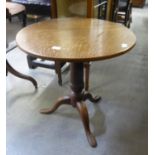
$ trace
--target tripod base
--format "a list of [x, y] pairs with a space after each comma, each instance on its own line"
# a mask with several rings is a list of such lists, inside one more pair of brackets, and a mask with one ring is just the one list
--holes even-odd
[[84, 102], [82, 102], [88, 99], [89, 100], [95, 103], [96, 103], [102, 98], [98, 97], [93, 97], [90, 93], [86, 93], [82, 95], [82, 99], [83, 101], [78, 101], [74, 104], [72, 104], [73, 98], [72, 94], [71, 96], [65, 96], [58, 99], [53, 106], [49, 108], [42, 109], [39, 111], [43, 114], [50, 114], [56, 111], [61, 105], [66, 104], [71, 105], [77, 109], [78, 110], [81, 117], [87, 138], [87, 139], [89, 143], [92, 147], [96, 147], [97, 145], [97, 143], [95, 137], [92, 133], [89, 126], [89, 117], [86, 105]]
[[89, 143], [92, 147], [96, 147], [97, 145], [97, 143], [95, 137], [92, 133], [89, 126], [89, 117], [86, 105], [84, 102], [84, 101], [88, 99], [89, 100], [92, 102], [96, 103], [102, 98], [98, 97], [93, 97], [91, 93], [85, 92], [83, 92], [84, 87], [83, 76], [83, 72], [84, 64], [82, 63], [71, 63], [70, 67], [71, 69], [71, 88], [72, 92], [71, 95], [62, 97], [58, 99], [54, 105], [54, 106], [51, 107], [46, 109], [42, 109], [40, 112], [43, 114], [50, 114], [57, 110], [62, 104], [67, 104], [71, 105], [77, 109], [78, 110], [81, 117], [87, 138], [87, 139]]

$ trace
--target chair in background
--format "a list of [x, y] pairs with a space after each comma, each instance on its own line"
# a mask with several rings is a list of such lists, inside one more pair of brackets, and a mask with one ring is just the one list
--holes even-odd
[[[10, 22], [12, 17], [12, 16], [21, 15], [23, 16], [23, 21], [22, 26], [25, 26], [26, 24], [26, 18], [25, 7], [19, 4], [16, 5], [16, 4], [9, 2], [5, 3], [9, 5], [6, 5], [6, 20], [7, 18]], [[38, 86], [37, 87], [37, 83], [35, 79], [30, 76], [23, 74], [14, 69], [10, 64], [6, 58], [6, 76], [8, 73], [9, 72], [17, 77], [28, 80], [31, 82], [33, 82], [31, 83], [35, 86], [36, 90]], [[7, 40], [6, 42], [6, 46], [7, 48], [6, 53], [7, 53], [11, 51], [17, 47], [14, 41], [12, 44], [13, 45], [8, 44]]]
[[[58, 81], [59, 85], [62, 85], [61, 67], [63, 66], [65, 62], [63, 62], [55, 61], [55, 63], [52, 67], [51, 65], [50, 68], [55, 68], [55, 70], [58, 75]], [[43, 63], [38, 63], [35, 61], [37, 58], [38, 57], [33, 57], [29, 55], [27, 57], [29, 67], [31, 68], [35, 68], [39, 66], [47, 68], [49, 68], [49, 66], [45, 65], [41, 64]], [[90, 66], [89, 62], [84, 64], [85, 68], [85, 90], [88, 91], [89, 87], [89, 72]], [[58, 13], [57, 0], [52, 0], [51, 3], [51, 8], [52, 18], [58, 18]], [[87, 15], [85, 15], [89, 18], [91, 18], [93, 15], [93, 1], [91, 0], [87, 0]]]
[[[31, 82], [32, 82], [32, 83], [35, 87], [36, 90], [38, 87], [36, 80], [30, 76], [23, 74], [14, 69], [10, 64], [6, 58], [6, 76], [8, 73], [9, 72], [15, 76], [23, 79], [28, 80]], [[13, 43], [13, 45], [11, 47], [7, 47], [6, 53], [7, 53], [16, 48], [17, 47], [15, 43]], [[8, 46], [8, 44], [6, 45]]]
[[107, 0], [98, 0], [98, 4], [94, 7], [97, 8], [98, 8], [98, 19], [102, 19], [105, 20], [106, 18], [107, 4]]
[[116, 22], [124, 24], [125, 26], [129, 28], [132, 21], [132, 0], [114, 0], [113, 15], [113, 21]]
[[51, 0], [11, 0], [12, 2], [21, 4], [25, 6], [27, 14], [30, 15], [31, 15], [37, 18], [39, 16], [48, 16], [48, 18], [51, 14], [51, 8], [50, 10], [51, 6], [50, 6], [51, 4]]
[[22, 21], [22, 25], [23, 27], [26, 26], [26, 10], [24, 5], [16, 3], [8, 2], [6, 2], [6, 15], [10, 22], [12, 21], [12, 17], [16, 17], [15, 16], [21, 17]]
[[58, 77], [58, 83], [61, 87], [62, 83], [61, 68], [63, 67], [65, 63], [63, 62], [59, 62], [55, 61], [52, 63], [53, 62], [47, 63], [45, 59], [38, 59], [37, 57], [33, 56], [27, 55], [27, 60], [29, 68], [34, 69], [38, 67], [40, 67], [50, 69], [54, 69]]

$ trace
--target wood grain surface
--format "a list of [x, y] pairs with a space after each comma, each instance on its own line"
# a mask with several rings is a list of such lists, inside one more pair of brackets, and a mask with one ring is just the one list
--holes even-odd
[[89, 61], [93, 61], [111, 58], [125, 53], [131, 49], [136, 43], [136, 38], [133, 32], [129, 29], [120, 24], [117, 24], [112, 22], [106, 21], [90, 18], [62, 18], [60, 19], [48, 20], [41, 22], [33, 24], [24, 28], [17, 33], [16, 40], [17, 44], [21, 49], [27, 53], [41, 58], [45, 58], [51, 60], [57, 60], [73, 62], [73, 61], [80, 62]]

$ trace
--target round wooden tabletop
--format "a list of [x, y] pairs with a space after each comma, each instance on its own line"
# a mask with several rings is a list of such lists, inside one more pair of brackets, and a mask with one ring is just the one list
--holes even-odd
[[79, 62], [89, 61], [93, 61], [111, 58], [125, 53], [131, 49], [136, 43], [136, 38], [132, 31], [122, 25], [107, 21], [89, 18], [61, 18], [57, 19], [47, 20], [42, 22], [36, 23], [26, 27], [19, 31], [16, 37], [16, 42], [20, 49], [31, 55], [51, 60], [56, 60], [72, 62], [74, 61]]

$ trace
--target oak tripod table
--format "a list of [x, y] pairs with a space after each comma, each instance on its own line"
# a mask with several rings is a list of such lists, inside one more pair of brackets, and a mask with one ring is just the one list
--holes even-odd
[[20, 49], [27, 53], [31, 55], [50, 60], [66, 62], [70, 62], [70, 73], [71, 93], [70, 95], [59, 98], [51, 108], [43, 109], [42, 108], [41, 113], [45, 114], [49, 114], [54, 112], [57, 108], [63, 104], [68, 104], [74, 106], [78, 110], [82, 120], [88, 141], [92, 147], [96, 147], [97, 143], [95, 137], [92, 133], [89, 126], [89, 118], [87, 109], [86, 105], [84, 101], [88, 99], [92, 102], [97, 103], [100, 99], [100, 97], [95, 97], [90, 93], [84, 91], [84, 87], [83, 72], [84, 62], [94, 61], [108, 59], [121, 55], [127, 52], [132, 48], [133, 48], [136, 42], [136, 38], [132, 31], [120, 24], [91, 18], [60, 18], [58, 19], [47, 20], [42, 22], [36, 23], [26, 27], [19, 31], [16, 37], [16, 42]]

